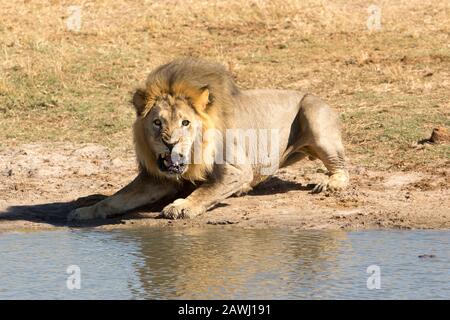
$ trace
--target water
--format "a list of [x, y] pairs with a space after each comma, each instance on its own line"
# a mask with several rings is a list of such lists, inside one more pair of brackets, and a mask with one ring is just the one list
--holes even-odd
[[[169, 298], [206, 299], [380, 299], [386, 298], [399, 299], [418, 298], [425, 299], [450, 299], [450, 231], [390, 231], [332, 232], [228, 229], [212, 228], [177, 231], [173, 230], [140, 229], [106, 232], [83, 230], [31, 233], [0, 234], [0, 299], [165, 299]], [[66, 282], [71, 275], [65, 272], [70, 265], [77, 265], [80, 269], [81, 289], [68, 290]], [[366, 272], [371, 264], [380, 267], [380, 289], [368, 290], [367, 279], [372, 275]], [[434, 257], [418, 258], [424, 254], [434, 255]], [[376, 282], [368, 281], [373, 286]]]

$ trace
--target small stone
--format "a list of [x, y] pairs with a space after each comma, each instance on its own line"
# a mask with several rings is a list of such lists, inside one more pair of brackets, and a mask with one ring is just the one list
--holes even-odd
[[450, 132], [448, 128], [443, 127], [439, 127], [433, 129], [431, 136], [429, 139], [424, 139], [419, 141], [418, 144], [422, 145], [427, 144], [450, 143]]
[[429, 258], [433, 258], [437, 257], [433, 254], [421, 254], [423, 255], [419, 255], [418, 258], [423, 258], [421, 259]]
[[450, 142], [450, 132], [447, 128], [441, 127], [437, 128], [434, 128], [432, 132], [432, 134], [430, 138], [430, 142], [435, 143], [441, 143]]

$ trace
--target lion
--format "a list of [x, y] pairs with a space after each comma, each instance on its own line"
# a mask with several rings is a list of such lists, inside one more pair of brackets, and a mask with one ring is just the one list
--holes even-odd
[[[136, 113], [136, 119], [133, 128], [134, 143], [139, 172], [134, 180], [118, 192], [91, 206], [78, 208], [69, 214], [68, 221], [111, 217], [165, 199], [177, 199], [163, 207], [161, 217], [170, 219], [193, 218], [213, 208], [226, 198], [245, 194], [282, 168], [292, 164], [306, 157], [321, 160], [329, 171], [328, 178], [315, 186], [312, 192], [343, 189], [349, 184], [349, 175], [346, 164], [338, 114], [319, 98], [312, 94], [301, 91], [265, 89], [243, 90], [239, 88], [226, 68], [220, 64], [194, 58], [180, 58], [159, 67], [150, 73], [144, 86], [136, 90], [132, 100]], [[257, 156], [250, 149], [255, 149], [255, 145], [263, 146]], [[259, 133], [260, 139], [251, 139]], [[187, 196], [181, 197], [186, 191], [190, 192]], [[270, 134], [271, 140], [263, 139]]]

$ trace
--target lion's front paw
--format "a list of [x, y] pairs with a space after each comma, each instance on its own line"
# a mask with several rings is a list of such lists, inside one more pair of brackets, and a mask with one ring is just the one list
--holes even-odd
[[161, 213], [161, 217], [172, 219], [185, 219], [192, 218], [206, 211], [203, 207], [196, 206], [192, 204], [189, 200], [185, 199], [177, 199], [172, 203], [168, 205], [163, 209]]
[[338, 171], [330, 176], [327, 181], [318, 184], [313, 188], [312, 193], [318, 193], [323, 192], [328, 190], [331, 191], [337, 191], [345, 189], [348, 185], [349, 181], [349, 176], [347, 172], [342, 170], [343, 171]]
[[106, 218], [106, 215], [103, 214], [99, 212], [95, 206], [90, 206], [86, 207], [82, 207], [74, 210], [70, 212], [67, 218], [68, 221], [72, 221], [85, 220], [100, 218]]

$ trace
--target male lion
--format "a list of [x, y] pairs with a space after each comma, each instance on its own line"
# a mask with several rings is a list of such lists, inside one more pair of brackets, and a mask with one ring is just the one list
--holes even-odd
[[[335, 190], [347, 187], [349, 177], [345, 163], [338, 116], [328, 105], [314, 95], [290, 90], [240, 90], [223, 66], [198, 59], [182, 58], [159, 67], [149, 75], [145, 87], [136, 91], [133, 97], [133, 102], [137, 115], [133, 130], [136, 155], [139, 166], [139, 174], [131, 183], [113, 195], [91, 206], [76, 209], [69, 214], [68, 220], [79, 220], [110, 217], [162, 199], [174, 198], [187, 190], [194, 190], [185, 198], [180, 198], [164, 207], [160, 216], [172, 219], [193, 217], [203, 213], [228, 197], [245, 193], [275, 172], [280, 167], [285, 167], [307, 156], [320, 159], [329, 171], [329, 178], [315, 187], [312, 192], [319, 192], [325, 189]], [[261, 148], [260, 158], [248, 150], [255, 149], [256, 140]], [[264, 144], [268, 133], [272, 133], [272, 139]], [[266, 161], [268, 153], [276, 156]], [[258, 139], [248, 143], [258, 133]], [[198, 136], [202, 137], [198, 148]], [[245, 142], [238, 145], [237, 141]], [[238, 134], [244, 133], [244, 138]], [[265, 150], [270, 146], [271, 151]]]

